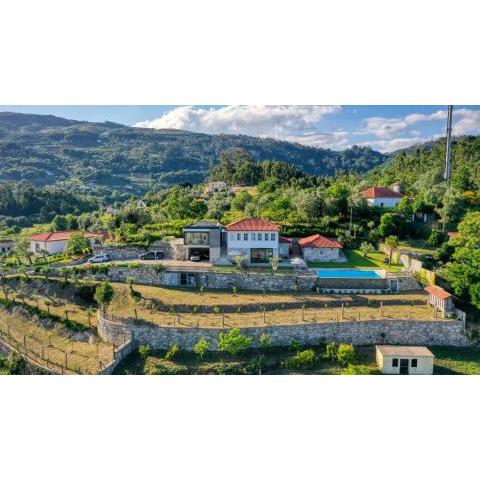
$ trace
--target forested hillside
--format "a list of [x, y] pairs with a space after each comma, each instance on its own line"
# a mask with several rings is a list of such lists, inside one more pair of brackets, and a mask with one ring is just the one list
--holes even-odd
[[176, 130], [159, 130], [135, 128], [111, 123], [80, 122], [51, 116], [34, 115], [0, 112], [0, 182], [26, 180], [36, 185], [62, 185], [77, 193], [95, 192], [99, 196], [107, 197], [116, 190], [122, 196], [133, 194], [141, 195], [152, 185], [168, 185], [187, 182], [198, 183], [204, 179], [212, 166], [217, 164], [221, 153], [229, 148], [242, 148], [249, 152], [255, 160], [278, 160], [291, 163], [305, 172], [317, 175], [334, 175], [336, 171], [349, 170], [363, 172], [384, 162], [387, 157], [367, 147], [356, 147], [340, 152], [274, 140], [238, 135], [208, 135]]

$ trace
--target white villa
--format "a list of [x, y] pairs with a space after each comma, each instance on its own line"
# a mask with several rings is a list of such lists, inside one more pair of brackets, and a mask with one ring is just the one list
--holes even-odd
[[268, 263], [271, 257], [279, 257], [280, 225], [267, 221], [259, 219], [244, 219], [226, 225], [225, 229], [227, 236], [227, 257], [231, 260], [237, 256], [243, 256], [247, 258], [247, 262], [253, 264], [264, 263]]
[[73, 230], [71, 231], [66, 231], [42, 233], [33, 235], [28, 238], [30, 242], [30, 250], [35, 253], [45, 250], [49, 254], [64, 253], [68, 241], [74, 233], [81, 233], [86, 237], [92, 247], [96, 245], [101, 244], [104, 236], [100, 233], [82, 232], [78, 230]]
[[380, 187], [371, 187], [361, 192], [361, 193], [367, 202], [370, 206], [375, 206], [385, 208], [392, 208], [396, 206], [401, 200], [403, 196], [400, 192], [400, 188], [398, 184], [392, 185], [392, 189]]

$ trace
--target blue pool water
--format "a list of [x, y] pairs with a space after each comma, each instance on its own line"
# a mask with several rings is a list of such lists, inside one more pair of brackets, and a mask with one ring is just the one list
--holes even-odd
[[375, 271], [371, 270], [342, 269], [317, 269], [317, 277], [322, 278], [351, 278], [374, 279], [379, 279], [383, 278], [380, 274]]

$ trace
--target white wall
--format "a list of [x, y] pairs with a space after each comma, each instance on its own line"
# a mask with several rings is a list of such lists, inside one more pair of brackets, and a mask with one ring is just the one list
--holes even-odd
[[[67, 240], [49, 241], [48, 242], [42, 241], [36, 241], [30, 240], [30, 248], [33, 253], [37, 252], [40, 250], [46, 250], [50, 254], [63, 253], [67, 245]], [[95, 244], [95, 241], [99, 239], [96, 238], [87, 238], [92, 248]]]
[[[400, 359], [408, 359], [409, 363], [409, 375], [429, 375], [433, 374], [433, 364], [434, 360], [433, 357], [419, 357], [411, 356], [413, 357], [401, 356], [387, 356], [377, 352], [377, 362], [382, 373], [389, 374], [399, 374], [400, 370]], [[411, 368], [411, 359], [417, 359], [417, 368]], [[392, 361], [394, 358], [398, 359], [398, 367], [392, 367]]]
[[[228, 250], [259, 248], [272, 248], [278, 252], [279, 244], [279, 232], [227, 232], [227, 240]], [[268, 240], [265, 240], [265, 235], [268, 235]], [[238, 240], [237, 234], [240, 235], [240, 240]], [[274, 240], [271, 239], [272, 233], [274, 236]], [[247, 240], [245, 240], [245, 235], [247, 236]]]
[[380, 198], [371, 199], [367, 199], [367, 203], [371, 206], [375, 206], [382, 207], [382, 203], [383, 204], [383, 208], [392, 208], [396, 206], [401, 200], [401, 198], [389, 198], [391, 197], [386, 198], [378, 197]]

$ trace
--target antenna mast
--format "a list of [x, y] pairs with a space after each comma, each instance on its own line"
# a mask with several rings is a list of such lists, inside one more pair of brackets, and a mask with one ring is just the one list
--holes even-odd
[[444, 178], [446, 182], [445, 205], [445, 209], [443, 221], [443, 231], [445, 234], [446, 228], [447, 218], [447, 206], [449, 190], [450, 179], [451, 171], [451, 140], [452, 120], [453, 106], [449, 104], [448, 109], [447, 123], [446, 138], [446, 154], [445, 163]]

